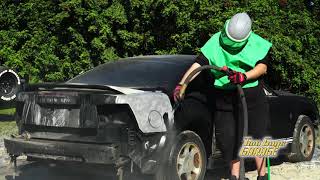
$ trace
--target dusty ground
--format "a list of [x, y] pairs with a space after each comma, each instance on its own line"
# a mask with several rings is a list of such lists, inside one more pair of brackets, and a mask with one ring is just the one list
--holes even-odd
[[[62, 180], [83, 180], [87, 179], [94, 180], [115, 180], [116, 178], [115, 174], [114, 169], [107, 167], [102, 167], [88, 166], [76, 164], [59, 164], [51, 163], [27, 162], [25, 158], [23, 157], [18, 160], [18, 169], [16, 174], [13, 169], [9, 164], [9, 159], [7, 155], [3, 146], [3, 142], [1, 138], [0, 143], [0, 180], [11, 180], [15, 179], [20, 180], [44, 180], [42, 179], [51, 180], [57, 179]], [[320, 149], [317, 148], [312, 161], [299, 163], [278, 162], [271, 167], [271, 180], [306, 180], [313, 179], [320, 180]], [[208, 171], [206, 178], [208, 180], [220, 179], [215, 174], [223, 174], [227, 169], [216, 169], [218, 170]], [[256, 180], [256, 171], [250, 171], [245, 174], [251, 180]], [[139, 180], [143, 178], [132, 178], [132, 180]], [[142, 179], [148, 179], [147, 177]]]
[[[320, 149], [318, 148], [317, 148], [314, 154], [313, 158], [310, 162], [306, 162], [294, 163], [284, 162], [278, 165], [275, 165], [271, 166], [271, 179], [274, 180], [320, 180]], [[256, 173], [255, 171], [251, 171], [247, 173], [246, 172], [247, 177], [251, 179], [256, 179]]]

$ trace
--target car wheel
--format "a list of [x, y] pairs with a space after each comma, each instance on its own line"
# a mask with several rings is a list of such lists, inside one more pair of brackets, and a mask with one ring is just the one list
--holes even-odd
[[155, 180], [203, 180], [205, 175], [206, 167], [206, 162], [207, 160], [205, 148], [201, 139], [195, 132], [191, 131], [183, 131], [175, 138], [173, 144], [168, 148], [169, 150], [167, 154], [168, 154], [165, 160], [167, 161], [163, 162], [155, 176]]
[[21, 80], [20, 79], [16, 72], [12, 71], [14, 70], [3, 68], [5, 67], [0, 67], [0, 100], [7, 102], [9, 102], [15, 99], [17, 93], [20, 87]]
[[311, 160], [314, 152], [315, 146], [315, 132], [314, 127], [309, 117], [302, 115], [304, 116], [299, 116], [299, 117], [295, 125], [295, 127], [293, 135], [293, 141], [291, 147], [291, 152], [292, 154], [288, 156], [288, 160], [292, 162], [309, 161]]

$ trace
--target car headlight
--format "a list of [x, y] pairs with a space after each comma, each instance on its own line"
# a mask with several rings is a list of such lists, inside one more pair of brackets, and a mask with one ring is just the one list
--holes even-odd
[[163, 122], [162, 115], [161, 116], [160, 112], [154, 110], [150, 112], [148, 117], [148, 121], [151, 127], [155, 128], [156, 129], [160, 127], [161, 126], [161, 122]]

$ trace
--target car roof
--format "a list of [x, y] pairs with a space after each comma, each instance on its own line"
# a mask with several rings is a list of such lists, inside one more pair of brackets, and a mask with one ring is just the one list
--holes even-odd
[[193, 63], [196, 56], [192, 55], [150, 55], [146, 56], [139, 56], [120, 59], [116, 61], [108, 62], [104, 64], [98, 66], [84, 73], [79, 75], [72, 79], [67, 82], [70, 83], [80, 83], [92, 85], [111, 85], [116, 86], [133, 88], [140, 89], [162, 89], [169, 92], [172, 91], [175, 86], [181, 78], [183, 74], [190, 66]]
[[161, 60], [166, 59], [164, 60], [179, 61], [185, 61], [185, 59], [193, 59], [197, 56], [193, 55], [178, 54], [176, 55], [144, 55], [131, 57], [123, 58], [119, 59], [121, 60], [128, 59], [145, 60]]

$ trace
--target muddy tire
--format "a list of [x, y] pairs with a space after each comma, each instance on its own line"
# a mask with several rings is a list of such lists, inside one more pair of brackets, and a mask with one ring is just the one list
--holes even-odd
[[314, 153], [315, 147], [315, 133], [314, 126], [311, 121], [309, 117], [304, 115], [300, 115], [295, 125], [295, 127], [293, 135], [293, 141], [291, 145], [291, 154], [287, 157], [290, 162], [294, 162], [309, 161], [311, 160]]
[[167, 152], [163, 153], [168, 154], [155, 176], [154, 180], [203, 180], [205, 175], [206, 169], [206, 162], [207, 160], [205, 148], [201, 139], [197, 134], [192, 131], [183, 131], [176, 137], [171, 147], [169, 147]]

